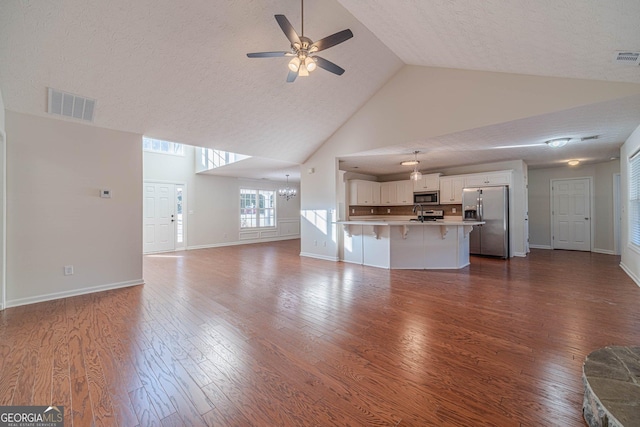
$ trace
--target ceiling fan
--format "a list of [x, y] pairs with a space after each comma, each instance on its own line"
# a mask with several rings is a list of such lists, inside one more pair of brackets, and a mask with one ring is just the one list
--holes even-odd
[[301, 0], [302, 34], [298, 35], [289, 21], [284, 15], [274, 15], [277, 22], [284, 33], [291, 43], [291, 49], [288, 51], [282, 51], [247, 53], [248, 58], [285, 57], [293, 57], [289, 63], [289, 72], [287, 78], [287, 82], [293, 82], [299, 76], [308, 76], [310, 72], [319, 67], [338, 75], [342, 75], [346, 71], [334, 63], [316, 55], [317, 52], [327, 49], [343, 42], [353, 37], [353, 34], [350, 29], [343, 30], [339, 32], [326, 37], [315, 42], [304, 36], [304, 0]]

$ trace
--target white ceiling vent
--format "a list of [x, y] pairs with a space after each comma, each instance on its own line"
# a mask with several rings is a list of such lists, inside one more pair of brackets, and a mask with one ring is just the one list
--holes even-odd
[[620, 51], [615, 53], [614, 62], [618, 64], [631, 65], [640, 65], [640, 52]]
[[48, 88], [48, 112], [51, 114], [60, 115], [86, 121], [92, 122], [95, 108], [96, 100], [82, 97], [50, 88]]

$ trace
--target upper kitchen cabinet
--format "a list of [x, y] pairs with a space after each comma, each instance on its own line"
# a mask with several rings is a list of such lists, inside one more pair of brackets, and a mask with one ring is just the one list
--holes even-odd
[[423, 174], [421, 179], [417, 181], [413, 181], [413, 192], [432, 191], [438, 191], [440, 187], [439, 181], [441, 173], [435, 173], [433, 174]]
[[413, 181], [405, 180], [403, 181], [396, 181], [380, 183], [381, 205], [383, 206], [404, 205], [413, 204]]
[[496, 172], [492, 172], [465, 175], [465, 187], [497, 186], [498, 185], [510, 185], [512, 180], [512, 171], [500, 171]]
[[395, 205], [397, 201], [397, 188], [395, 182], [384, 182], [380, 184], [381, 205]]
[[361, 180], [349, 180], [349, 205], [380, 205], [381, 188], [380, 183], [371, 181]]
[[462, 204], [462, 191], [465, 185], [465, 176], [444, 176], [439, 178], [440, 190], [440, 204]]
[[412, 205], [413, 203], [414, 182], [409, 180], [402, 181], [396, 181], [396, 200], [398, 205]]

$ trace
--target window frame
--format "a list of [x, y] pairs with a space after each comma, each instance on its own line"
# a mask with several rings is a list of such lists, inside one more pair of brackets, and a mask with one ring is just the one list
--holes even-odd
[[[179, 143], [175, 142], [162, 140], [143, 136], [142, 145], [142, 150], [146, 152], [183, 157], [185, 156], [184, 144]], [[160, 149], [155, 149], [153, 144], [159, 144]], [[167, 148], [165, 151], [162, 146], [166, 146]]]
[[[277, 203], [276, 190], [263, 188], [255, 188], [242, 185], [239, 189], [239, 227], [241, 231], [246, 230], [269, 229], [273, 229], [277, 228]], [[255, 195], [255, 203], [251, 206], [243, 205], [243, 195], [250, 194]], [[270, 206], [266, 206], [260, 207], [261, 202], [266, 202], [270, 195], [271, 201]], [[244, 219], [243, 216], [248, 214], [242, 210], [253, 210], [253, 214]], [[249, 225], [242, 225], [247, 220], [251, 221]], [[265, 194], [264, 199], [260, 200], [261, 194]], [[272, 224], [263, 226], [264, 221]], [[265, 215], [266, 212], [271, 212], [272, 214], [268, 216]]]

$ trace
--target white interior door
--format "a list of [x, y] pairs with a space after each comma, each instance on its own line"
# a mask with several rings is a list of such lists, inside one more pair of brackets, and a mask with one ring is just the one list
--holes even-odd
[[580, 179], [552, 180], [552, 226], [553, 249], [563, 249], [587, 251], [591, 250], [591, 187], [589, 178]]
[[143, 252], [145, 253], [175, 251], [175, 185], [162, 183], [144, 182], [143, 229]]

